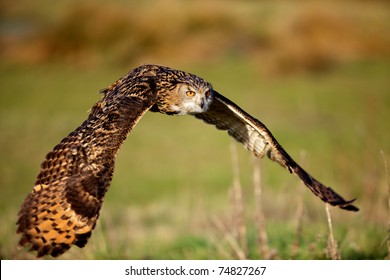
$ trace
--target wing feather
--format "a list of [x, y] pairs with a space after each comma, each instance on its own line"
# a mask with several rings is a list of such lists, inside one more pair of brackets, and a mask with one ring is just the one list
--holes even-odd
[[325, 202], [343, 209], [353, 211], [358, 211], [358, 208], [353, 205], [354, 200], [347, 201], [330, 188], [324, 185], [315, 179], [296, 163], [277, 141], [272, 134], [263, 123], [251, 116], [234, 103], [214, 90], [215, 97], [207, 112], [195, 114], [195, 117], [202, 120], [207, 123], [213, 125], [218, 129], [227, 131], [227, 133], [237, 141], [243, 144], [245, 148], [251, 152], [256, 156], [262, 158], [266, 155], [272, 160], [276, 162], [298, 176], [313, 193]]
[[[31, 250], [37, 251], [38, 258], [45, 255], [58, 256], [70, 248], [73, 244], [79, 247], [84, 247], [92, 233], [99, 215], [105, 194], [111, 183], [116, 155], [123, 141], [145, 113], [154, 105], [156, 98], [152, 83], [142, 82], [149, 77], [144, 75], [134, 80], [133, 76], [128, 77], [127, 82], [122, 80], [102, 91], [104, 95], [101, 100], [94, 105], [88, 118], [84, 123], [66, 137], [47, 154], [46, 158], [41, 165], [41, 170], [36, 179], [35, 186], [26, 198], [19, 211], [17, 225], [17, 232], [22, 234], [19, 244], [23, 246], [29, 246]], [[128, 94], [117, 94], [125, 90]]]

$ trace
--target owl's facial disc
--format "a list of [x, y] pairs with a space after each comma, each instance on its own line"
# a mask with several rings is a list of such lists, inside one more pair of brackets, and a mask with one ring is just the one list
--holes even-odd
[[178, 94], [180, 98], [179, 104], [175, 104], [175, 107], [180, 110], [177, 110], [181, 115], [186, 114], [192, 114], [201, 113], [207, 111], [213, 99], [213, 92], [211, 88], [205, 87], [195, 88], [186, 84], [181, 84], [178, 90]]

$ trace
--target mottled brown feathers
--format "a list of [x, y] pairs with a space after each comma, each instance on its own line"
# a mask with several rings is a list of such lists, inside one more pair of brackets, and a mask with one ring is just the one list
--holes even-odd
[[[323, 185], [313, 178], [296, 163], [279, 144], [266, 127], [262, 123], [245, 112], [235, 104], [212, 89], [209, 83], [192, 74], [158, 65], [143, 65], [133, 70], [107, 88], [100, 91], [102, 97], [92, 108], [86, 121], [66, 137], [47, 154], [32, 190], [25, 199], [18, 214], [17, 231], [21, 236], [19, 244], [36, 251], [38, 257], [46, 255], [58, 256], [66, 251], [73, 245], [80, 247], [85, 246], [96, 224], [104, 198], [112, 179], [117, 152], [129, 133], [147, 110], [168, 114], [191, 114], [225, 131], [258, 157], [267, 156], [298, 176], [312, 192], [326, 202], [346, 210], [358, 211], [356, 207], [352, 205], [353, 201], [346, 201], [330, 188]], [[189, 96], [185, 94], [193, 90]]]
[[20, 246], [30, 246], [30, 250], [37, 250], [37, 256], [49, 255], [56, 256], [66, 251], [74, 244], [80, 247], [84, 246], [89, 238], [98, 218], [105, 194], [111, 182], [117, 151], [129, 132], [157, 98], [155, 88], [154, 75], [144, 75], [138, 76], [137, 69], [105, 90], [102, 99], [95, 104], [87, 120], [79, 127], [65, 138], [49, 152], [41, 165], [41, 170], [37, 177], [33, 190], [27, 197], [19, 212], [17, 232], [22, 234]]

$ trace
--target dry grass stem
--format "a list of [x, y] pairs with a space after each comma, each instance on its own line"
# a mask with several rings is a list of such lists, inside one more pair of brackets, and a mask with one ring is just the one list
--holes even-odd
[[[212, 234], [208, 234], [210, 235], [208, 237], [212, 244], [215, 245], [217, 250], [221, 255], [224, 259], [231, 259], [233, 258], [232, 254], [228, 252], [226, 248], [220, 239]], [[214, 224], [216, 225], [216, 223], [214, 220]]]
[[239, 260], [243, 260], [247, 259], [246, 256], [246, 254], [240, 246], [240, 244], [239, 244], [234, 236], [229, 230], [218, 218], [214, 218], [213, 221], [218, 230], [224, 234], [225, 239], [231, 247], [234, 253]]
[[304, 213], [303, 203], [302, 196], [302, 192], [303, 188], [301, 183], [298, 187], [297, 190], [297, 206], [294, 219], [295, 221], [295, 233], [296, 233], [294, 245], [294, 249], [297, 251], [300, 249], [302, 240], [303, 219]]
[[330, 205], [326, 203], [325, 206], [327, 217], [329, 229], [329, 234], [327, 250], [328, 254], [332, 260], [340, 260], [341, 258], [341, 256], [339, 252], [337, 247], [337, 243], [335, 239], [334, 240], [333, 230], [330, 212], [329, 206]]
[[245, 223], [244, 206], [242, 191], [240, 180], [240, 173], [238, 156], [237, 147], [235, 143], [231, 142], [230, 148], [231, 148], [232, 163], [233, 175], [232, 198], [233, 202], [233, 229], [236, 237], [238, 241], [246, 256], [248, 255], [247, 235], [247, 231]]
[[385, 170], [386, 182], [388, 190], [388, 227], [386, 239], [387, 246], [387, 250], [388, 250], [386, 259], [390, 259], [390, 181], [389, 177], [388, 168], [386, 157], [383, 151], [384, 150], [381, 150], [381, 154], [383, 158], [384, 166]]
[[[303, 195], [304, 185], [299, 180], [296, 190], [297, 204], [294, 221], [295, 223], [295, 230], [296, 234], [295, 241], [293, 246], [292, 255], [295, 256], [299, 251], [301, 246], [302, 238], [303, 218], [304, 214], [303, 199], [302, 200]], [[305, 152], [301, 150], [300, 157], [300, 161], [303, 165], [304, 164], [305, 158]]]
[[259, 159], [253, 156], [253, 181], [255, 201], [255, 212], [256, 218], [255, 222], [257, 230], [257, 240], [258, 244], [257, 245], [259, 249], [259, 255], [264, 259], [270, 259], [270, 249], [268, 243], [268, 238], [266, 228], [265, 216], [263, 210], [262, 198], [261, 177], [261, 172], [260, 168]]

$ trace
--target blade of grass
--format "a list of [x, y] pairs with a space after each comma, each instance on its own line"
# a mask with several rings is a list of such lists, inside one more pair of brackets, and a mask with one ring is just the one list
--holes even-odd
[[327, 217], [329, 229], [329, 234], [327, 250], [329, 257], [333, 260], [340, 260], [341, 258], [341, 256], [339, 252], [337, 247], [337, 243], [334, 237], [332, 224], [329, 206], [328, 202], [327, 204], [326, 202], [325, 206]]
[[270, 249], [268, 243], [268, 238], [266, 229], [266, 225], [265, 216], [263, 211], [262, 196], [261, 177], [261, 173], [259, 159], [253, 156], [253, 182], [255, 201], [255, 222], [257, 230], [257, 240], [259, 251], [259, 255], [264, 259], [270, 259]]
[[390, 181], [389, 177], [388, 168], [386, 157], [383, 151], [384, 150], [381, 150], [381, 154], [383, 158], [384, 166], [385, 170], [386, 182], [388, 190], [388, 227], [386, 239], [388, 253], [386, 259], [390, 259]]
[[248, 256], [247, 233], [247, 229], [245, 224], [244, 205], [241, 185], [240, 180], [240, 172], [237, 148], [236, 144], [232, 141], [230, 146], [231, 152], [232, 161], [233, 177], [232, 196], [233, 204], [233, 227], [235, 235], [245, 255]]
[[219, 219], [215, 217], [213, 220], [214, 223], [218, 230], [223, 233], [226, 240], [233, 250], [236, 256], [239, 260], [243, 260], [247, 259], [246, 255], [242, 248], [240, 246], [233, 234], [230, 232], [226, 225], [223, 224]]
[[[295, 233], [296, 231], [295, 241], [292, 250], [292, 256], [296, 256], [299, 252], [301, 248], [302, 239], [303, 219], [304, 210], [303, 205], [303, 198], [302, 200], [303, 194], [304, 186], [302, 182], [298, 182], [296, 194], [297, 200], [297, 206], [295, 214]], [[300, 161], [304, 166], [305, 160], [305, 152], [301, 150], [300, 157]]]

